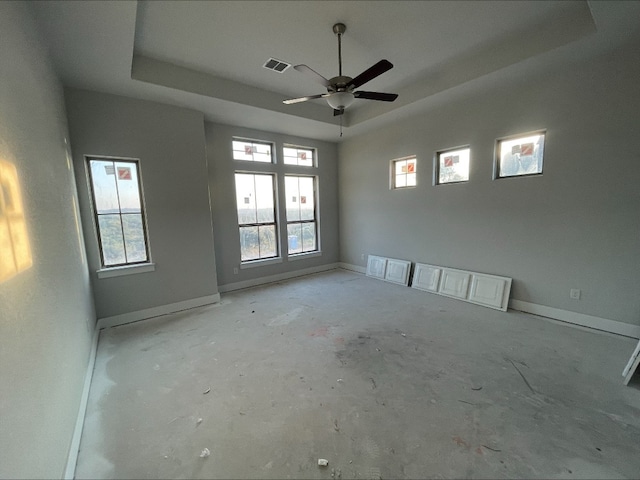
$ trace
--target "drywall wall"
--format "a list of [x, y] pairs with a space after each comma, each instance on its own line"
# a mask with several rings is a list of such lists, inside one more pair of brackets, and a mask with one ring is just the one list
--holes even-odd
[[[363, 254], [379, 255], [513, 277], [513, 299], [636, 325], [640, 324], [640, 277], [637, 272], [640, 261], [640, 129], [639, 44], [633, 40], [623, 47], [586, 63], [575, 62], [561, 66], [557, 71], [532, 71], [496, 85], [486, 82], [487, 87], [390, 126], [347, 139], [339, 148], [341, 262], [364, 266]], [[547, 132], [543, 175], [539, 176], [492, 180], [495, 138], [546, 128]], [[432, 186], [434, 151], [463, 145], [471, 145], [471, 179], [468, 183]], [[389, 160], [413, 154], [417, 155], [418, 187], [404, 190], [389, 190]], [[569, 298], [571, 288], [582, 289], [580, 301]], [[509, 71], [503, 71], [499, 78], [509, 78]]]
[[[218, 261], [218, 279], [221, 289], [250, 284], [254, 280], [335, 264], [338, 260], [337, 151], [336, 144], [332, 143], [206, 122], [207, 147], [214, 227], [216, 235], [216, 257]], [[321, 256], [288, 257], [286, 250], [287, 241], [286, 228], [280, 228], [281, 263], [271, 264], [246, 269], [240, 268], [240, 245], [235, 190], [235, 171], [264, 171], [265, 167], [276, 173], [278, 189], [278, 222], [283, 226], [285, 221], [284, 173], [312, 174], [318, 177], [320, 245]], [[237, 137], [271, 142], [275, 143], [276, 163], [267, 167], [256, 163], [234, 161], [232, 155], [232, 137]], [[284, 166], [281, 159], [283, 144], [317, 148], [318, 168]]]
[[[107, 94], [75, 89], [65, 89], [65, 93], [75, 172], [77, 181], [88, 256], [88, 262], [93, 285], [97, 315], [100, 319], [124, 315], [197, 299], [206, 299], [218, 294], [208, 187], [205, 148], [204, 121], [202, 113], [182, 108]], [[90, 202], [86, 172], [85, 155], [98, 155], [135, 158], [139, 159], [144, 193], [151, 259], [155, 266], [155, 271], [115, 277], [98, 279], [96, 273], [101, 267], [95, 227]]]
[[[1, 35], [0, 66], [0, 168], [3, 172], [0, 205], [0, 439], [0, 478], [62, 478], [78, 413], [95, 324], [95, 318], [78, 211], [76, 188], [72, 171], [62, 87], [55, 75], [45, 48], [36, 36], [37, 31], [26, 2], [0, 2], [0, 29]], [[13, 234], [7, 236], [7, 221]]]

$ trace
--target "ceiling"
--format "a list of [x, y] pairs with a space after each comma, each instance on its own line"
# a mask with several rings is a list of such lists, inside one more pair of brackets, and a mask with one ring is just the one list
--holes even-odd
[[306, 64], [327, 78], [338, 75], [338, 43], [331, 26], [340, 21], [348, 27], [342, 39], [343, 74], [353, 77], [382, 59], [388, 59], [395, 67], [366, 84], [363, 89], [400, 94], [394, 103], [357, 99], [342, 118], [345, 138], [396, 120], [469, 91], [534, 70], [557, 68], [607, 52], [640, 35], [640, 1], [236, 1], [119, 1], [83, 2], [59, 1], [31, 2], [31, 7], [63, 85], [169, 103], [202, 111], [210, 121], [339, 142], [339, 120], [324, 100], [284, 106], [282, 99], [324, 93], [324, 87], [291, 67], [281, 74], [262, 68], [270, 56], [294, 65]]

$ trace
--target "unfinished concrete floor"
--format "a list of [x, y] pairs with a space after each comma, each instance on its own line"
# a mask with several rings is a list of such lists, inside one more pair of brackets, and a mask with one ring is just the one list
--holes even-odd
[[[640, 477], [640, 389], [622, 386], [621, 372], [635, 346], [635, 340], [573, 327], [516, 312], [504, 313], [388, 283], [343, 270], [333, 271], [223, 295], [219, 304], [102, 331], [76, 473], [77, 478], [636, 478]], [[328, 467], [318, 467], [318, 458], [328, 459]], [[206, 447], [211, 456], [199, 457]]]

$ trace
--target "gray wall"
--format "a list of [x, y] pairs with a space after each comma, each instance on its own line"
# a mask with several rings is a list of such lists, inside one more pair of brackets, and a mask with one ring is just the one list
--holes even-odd
[[[207, 153], [208, 157], [214, 227], [216, 235], [216, 257], [218, 261], [218, 281], [221, 287], [255, 281], [263, 277], [286, 274], [297, 271], [335, 263], [339, 258], [338, 239], [337, 171], [337, 149], [334, 143], [295, 137], [279, 134], [217, 124], [206, 123]], [[320, 238], [322, 255], [293, 261], [286, 257], [286, 228], [280, 228], [280, 240], [283, 247], [283, 263], [247, 269], [240, 269], [240, 245], [236, 205], [234, 171], [239, 170], [262, 169], [264, 165], [233, 161], [232, 155], [232, 137], [238, 137], [275, 142], [276, 155], [281, 155], [283, 143], [316, 148], [318, 156], [318, 168], [312, 168], [284, 166], [280, 161], [269, 168], [276, 172], [279, 189], [279, 220], [282, 225], [285, 220], [284, 172], [318, 175]], [[238, 268], [238, 273], [234, 274], [234, 268]]]
[[[76, 89], [65, 89], [65, 94], [73, 152], [73, 160], [78, 186], [85, 237], [98, 319], [218, 294], [208, 187], [203, 114], [192, 110], [118, 96]], [[156, 271], [119, 277], [98, 279], [95, 272], [100, 268], [99, 252], [87, 185], [84, 155], [99, 155], [139, 158], [145, 199], [151, 257], [156, 266]]]
[[[77, 417], [95, 322], [83, 240], [80, 233], [76, 188], [71, 164], [62, 88], [54, 73], [46, 52], [34, 34], [38, 31], [25, 2], [0, 2], [0, 161], [12, 164], [17, 169], [33, 266], [0, 282], [0, 478], [60, 478], [63, 474]], [[7, 244], [0, 242], [0, 255], [5, 258], [10, 255]]]
[[[513, 277], [512, 298], [528, 302], [640, 325], [640, 134], [639, 44], [634, 44], [585, 65], [564, 65], [558, 73], [542, 72], [463, 97], [393, 125], [349, 139], [340, 145], [340, 233], [341, 261], [364, 267], [361, 254], [375, 254]], [[543, 176], [491, 180], [495, 138], [547, 128]], [[432, 187], [432, 163], [435, 150], [470, 144], [472, 161], [469, 183]], [[412, 154], [418, 155], [418, 188], [389, 191], [389, 160]], [[582, 300], [569, 299], [570, 288], [582, 289]]]

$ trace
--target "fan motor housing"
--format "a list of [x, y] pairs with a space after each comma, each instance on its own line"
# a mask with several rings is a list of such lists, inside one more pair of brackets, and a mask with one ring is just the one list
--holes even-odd
[[332, 92], [347, 91], [346, 85], [353, 79], [348, 76], [337, 76], [329, 79], [330, 85], [327, 91]]

